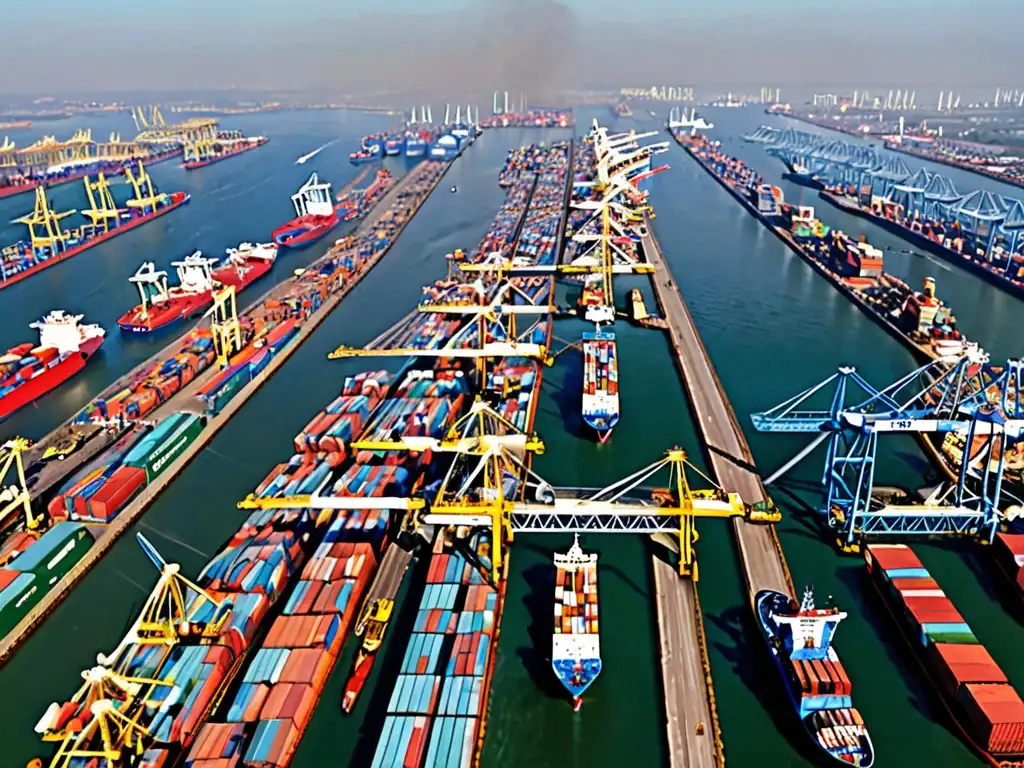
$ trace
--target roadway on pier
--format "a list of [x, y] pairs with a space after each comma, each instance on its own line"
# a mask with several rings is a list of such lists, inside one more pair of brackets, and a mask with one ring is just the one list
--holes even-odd
[[[644, 252], [655, 270], [652, 279], [668, 328], [677, 360], [718, 482], [726, 490], [736, 492], [749, 504], [766, 501], [768, 497], [754, 466], [749, 448], [732, 414], [726, 398], [680, 293], [672, 278], [648, 219], [647, 233], [643, 240]], [[760, 589], [772, 589], [788, 595], [793, 592], [772, 526], [751, 523], [741, 518], [733, 518], [733, 524], [751, 600]]]

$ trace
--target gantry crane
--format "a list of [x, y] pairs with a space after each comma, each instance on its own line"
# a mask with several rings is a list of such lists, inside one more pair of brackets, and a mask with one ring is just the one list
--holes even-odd
[[126, 209], [119, 209], [112, 195], [109, 182], [101, 171], [94, 182], [87, 176], [83, 180], [91, 208], [80, 211], [83, 215], [89, 218], [94, 229], [107, 232], [117, 226], [120, 216]]
[[213, 304], [206, 314], [211, 317], [211, 329], [218, 366], [225, 369], [228, 365], [231, 357], [241, 351], [243, 344], [241, 325], [237, 312], [236, 289], [234, 285], [229, 285], [219, 289], [215, 290], [213, 294]]
[[[840, 530], [840, 547], [856, 552], [861, 539], [870, 535], [955, 534], [979, 536], [990, 541], [999, 522], [1006, 443], [1018, 440], [1024, 427], [1024, 403], [1021, 398], [1022, 361], [1009, 359], [1001, 369], [989, 365], [989, 356], [974, 345], [967, 345], [962, 355], [930, 362], [883, 389], [874, 388], [851, 367], [843, 367], [828, 379], [768, 411], [751, 416], [756, 430], [765, 432], [820, 433], [817, 438], [765, 482], [773, 482], [823, 442], [829, 441], [822, 481], [825, 488], [825, 511], [831, 526]], [[878, 436], [885, 433], [904, 433], [918, 436], [928, 452], [941, 459], [929, 435], [957, 433], [965, 437], [965, 447], [954, 486], [936, 490], [920, 505], [887, 504], [872, 497]], [[829, 406], [813, 410], [808, 406], [817, 393], [831, 393]], [[975, 452], [976, 438], [981, 439], [982, 447]]]
[[20, 437], [15, 437], [6, 441], [0, 448], [0, 525], [6, 525], [9, 519], [21, 511], [24, 515], [26, 527], [29, 531], [35, 531], [40, 528], [41, 519], [33, 514], [30, 494], [27, 483], [22, 454], [32, 446], [31, 441]]
[[[41, 185], [35, 189], [35, 203], [33, 212], [17, 219], [14, 223], [24, 224], [28, 227], [30, 244], [33, 251], [49, 248], [53, 254], [61, 252], [65, 242], [73, 236], [72, 232], [65, 231], [60, 224], [61, 220], [76, 213], [75, 209], [63, 212], [57, 212], [50, 208], [44, 189]], [[41, 227], [44, 231], [40, 234], [36, 227]]]
[[[44, 741], [61, 742], [49, 768], [71, 768], [98, 757], [101, 768], [121, 768], [127, 759], [140, 756], [153, 741], [152, 729], [154, 713], [151, 704], [158, 689], [176, 684], [172, 678], [138, 677], [128, 673], [129, 653], [142, 644], [163, 648], [162, 659], [152, 667], [158, 670], [177, 645], [184, 643], [209, 643], [219, 636], [231, 615], [232, 603], [217, 598], [181, 574], [179, 564], [168, 564], [144, 536], [137, 534], [140, 546], [161, 573], [158, 582], [146, 601], [138, 618], [112, 653], [98, 655], [97, 666], [83, 672], [84, 682], [69, 702], [78, 706], [73, 717], [62, 717], [63, 708], [54, 702], [36, 726]], [[201, 611], [206, 612], [208, 604], [213, 606], [210, 621], [203, 623], [195, 621]]]

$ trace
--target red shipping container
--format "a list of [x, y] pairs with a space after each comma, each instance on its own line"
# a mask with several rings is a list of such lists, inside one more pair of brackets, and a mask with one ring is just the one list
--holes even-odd
[[291, 651], [279, 678], [280, 683], [294, 683], [311, 684], [314, 680], [316, 671], [325, 652], [318, 649], [307, 649], [303, 648]]
[[266, 764], [277, 766], [286, 766], [290, 761], [291, 756], [297, 744], [299, 733], [290, 719], [286, 719], [279, 727], [266, 758]]
[[979, 644], [942, 644], [934, 644], [928, 651], [932, 658], [932, 662], [941, 686], [945, 692], [951, 696], [955, 696], [961, 684], [980, 683], [1006, 683], [1007, 678], [985, 648]]
[[1010, 573], [1016, 573], [1024, 563], [1024, 534], [1012, 534], [999, 532], [996, 536], [994, 551], [999, 562], [1009, 569]]
[[891, 580], [892, 585], [897, 591], [902, 592], [908, 590], [912, 591], [941, 589], [935, 580], [931, 578], [897, 578]]
[[869, 563], [873, 562], [872, 571], [879, 569], [883, 571], [911, 568], [923, 568], [921, 562], [909, 547], [899, 544], [893, 545], [877, 544], [866, 547], [866, 558]]
[[88, 516], [105, 522], [111, 521], [124, 507], [135, 494], [146, 485], [146, 474], [144, 469], [122, 466], [105, 483], [86, 503], [86, 507]]
[[1006, 684], [965, 684], [958, 690], [958, 699], [966, 712], [971, 732], [983, 748], [995, 754], [1024, 754], [1024, 704], [1014, 689]]

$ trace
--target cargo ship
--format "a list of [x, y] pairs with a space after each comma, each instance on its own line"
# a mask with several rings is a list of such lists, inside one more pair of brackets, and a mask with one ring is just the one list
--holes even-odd
[[1017, 250], [1012, 251], [999, 244], [989, 250], [984, 242], [972, 237], [971, 233], [961, 228], [960, 222], [953, 217], [925, 217], [916, 212], [910, 217], [902, 205], [868, 192], [860, 193], [854, 186], [825, 186], [819, 196], [842, 210], [862, 217], [890, 231], [917, 246], [980, 277], [991, 284], [1019, 298], [1024, 298], [1024, 256]]
[[406, 158], [415, 159], [423, 157], [427, 154], [431, 136], [430, 131], [411, 131], [407, 132], [404, 143], [404, 155]]
[[292, 197], [296, 216], [273, 231], [272, 238], [278, 247], [297, 247], [311, 244], [327, 234], [339, 224], [340, 218], [333, 199], [330, 183], [320, 181], [315, 171]]
[[597, 554], [584, 554], [575, 535], [572, 547], [564, 554], [554, 553], [555, 579], [555, 591], [554, 628], [552, 638], [552, 667], [556, 676], [572, 697], [574, 711], [580, 711], [583, 694], [600, 674], [602, 667], [598, 619]]
[[342, 710], [346, 713], [351, 713], [353, 707], [366, 682], [381, 644], [394, 608], [394, 601], [388, 598], [380, 598], [367, 605], [355, 631], [356, 635], [365, 635], [344, 688], [342, 700]]
[[929, 277], [925, 282], [923, 291], [917, 291], [895, 276], [884, 272], [883, 252], [866, 242], [862, 236], [858, 241], [838, 230], [833, 230], [816, 218], [812, 207], [786, 204], [781, 188], [763, 183], [763, 178], [737, 158], [730, 157], [721, 152], [719, 142], [709, 142], [705, 137], [676, 134], [675, 138], [694, 159], [754, 216], [774, 233], [817, 272], [924, 362], [961, 353], [969, 343], [958, 330], [954, 314], [935, 294], [935, 280]]
[[926, 678], [964, 739], [989, 765], [1004, 768], [1019, 766], [1024, 758], [1024, 703], [1003, 672], [974, 634], [950, 600], [910, 548], [902, 544], [888, 545], [873, 544], [865, 547], [864, 554], [868, 576], [886, 609], [899, 629]]
[[607, 442], [619, 420], [618, 367], [615, 333], [596, 331], [582, 333], [583, 373], [582, 417], [585, 423], [595, 431], [601, 444]]
[[19, 120], [13, 121], [0, 122], [0, 130], [17, 130], [30, 128], [34, 124], [29, 120]]
[[762, 590], [755, 597], [755, 609], [769, 650], [786, 687], [791, 702], [802, 724], [817, 747], [836, 761], [862, 768], [869, 768], [874, 764], [875, 756], [873, 745], [860, 713], [852, 705], [852, 685], [831, 643], [838, 625], [847, 615], [836, 608], [819, 609], [815, 607], [812, 590], [806, 589], [799, 607], [790, 596], [771, 590]]
[[[344, 222], [365, 216], [391, 189], [398, 180], [388, 169], [382, 168], [376, 172], [373, 182], [364, 189], [354, 189], [338, 196], [335, 207]], [[363, 173], [367, 172], [367, 168]]]
[[93, 182], [86, 178], [84, 183], [92, 208], [80, 212], [91, 221], [74, 229], [64, 230], [60, 222], [75, 211], [57, 212], [51, 210], [43, 188], [37, 187], [34, 212], [15, 220], [28, 228], [30, 238], [3, 248], [0, 252], [0, 289], [18, 282], [40, 271], [79, 254], [112, 238], [172, 211], [189, 201], [190, 197], [186, 192], [160, 193], [140, 163], [137, 173], [126, 170], [128, 182], [133, 188], [134, 196], [121, 207], [116, 204], [109, 190], [109, 184], [102, 174]]
[[403, 154], [404, 145], [405, 141], [403, 136], [388, 135], [384, 142], [384, 154], [387, 156], [397, 156]]
[[39, 331], [39, 344], [24, 343], [8, 350], [0, 359], [0, 420], [4, 419], [62, 384], [83, 369], [88, 361], [103, 344], [105, 333], [104, 329], [95, 324], [80, 325], [83, 315], [71, 315], [56, 309], [29, 327]]
[[184, 159], [180, 167], [190, 170], [202, 168], [212, 164], [241, 154], [262, 146], [268, 142], [269, 138], [264, 136], [252, 137], [244, 137], [240, 131], [220, 131], [214, 139], [185, 144]]
[[167, 271], [157, 270], [153, 262], [145, 262], [129, 280], [139, 289], [141, 302], [120, 317], [117, 322], [122, 331], [130, 333], [150, 333], [201, 314], [213, 303], [215, 290], [219, 287], [232, 286], [239, 292], [270, 271], [276, 259], [277, 246], [273, 244], [260, 244], [242, 243], [237, 248], [229, 249], [223, 262], [203, 256], [201, 251], [196, 251], [178, 262], [172, 262], [178, 277], [178, 285], [169, 287]]

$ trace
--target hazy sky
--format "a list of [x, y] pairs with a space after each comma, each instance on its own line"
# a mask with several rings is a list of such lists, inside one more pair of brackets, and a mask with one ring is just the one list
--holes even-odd
[[[446, 95], [476, 89], [545, 90], [569, 84], [612, 85], [763, 83], [767, 84], [834, 83], [904, 87], [984, 85], [1024, 86], [1024, 49], [1014, 37], [1024, 22], [1024, 0], [625, 0], [379, 0], [357, 3], [346, 0], [182, 0], [152, 3], [123, 0], [96, 0], [85, 12], [79, 0], [3, 0], [7, 30], [30, 30], [29, 34], [7, 34], [0, 60], [0, 92], [30, 93], [235, 86], [276, 89], [327, 88], [340, 91], [361, 84], [423, 90]], [[1018, 84], [1006, 72], [1021, 73]]]

